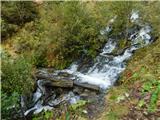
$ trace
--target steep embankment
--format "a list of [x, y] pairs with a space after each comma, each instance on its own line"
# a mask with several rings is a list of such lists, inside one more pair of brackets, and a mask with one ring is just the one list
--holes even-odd
[[127, 67], [123, 74], [122, 74], [120, 79], [119, 81], [119, 85], [114, 87], [108, 91], [108, 93], [105, 98], [106, 104], [106, 108], [100, 116], [99, 120], [117, 120], [121, 119], [126, 120], [132, 119], [131, 120], [137, 119], [144, 120], [158, 119], [160, 116], [160, 60], [160, 39], [159, 39], [152, 44], [144, 48], [142, 48], [135, 52], [135, 53], [129, 62]]

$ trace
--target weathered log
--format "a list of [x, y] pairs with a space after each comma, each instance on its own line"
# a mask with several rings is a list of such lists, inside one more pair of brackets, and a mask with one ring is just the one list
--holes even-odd
[[54, 78], [54, 76], [52, 74], [48, 73], [39, 73], [34, 76], [38, 79], [37, 80], [41, 79], [45, 79]]
[[54, 78], [50, 78], [49, 80], [51, 81], [51, 85], [53, 86], [60, 87], [73, 87], [73, 80], [65, 78], [58, 79]]
[[59, 73], [55, 75], [55, 74], [43, 71], [39, 71], [41, 72], [37, 72], [36, 77], [38, 79], [43, 79], [47, 81], [49, 81], [44, 84], [45, 85], [49, 86], [62, 87], [67, 87], [65, 88], [70, 87], [68, 88], [73, 87], [73, 85], [89, 89], [97, 91], [101, 91], [100, 90], [99, 86], [93, 85], [86, 83], [81, 83], [77, 81], [75, 81], [71, 78], [74, 76], [66, 72], [59, 72]]
[[60, 75], [54, 75], [53, 73], [43, 72], [39, 72], [36, 74], [36, 78], [39, 79], [47, 80], [46, 81], [44, 85], [52, 86], [59, 87], [73, 87], [73, 79], [72, 81], [71, 77], [67, 76], [69, 77], [65, 77], [65, 75], [64, 74]]
[[68, 88], [73, 87], [73, 80], [72, 79], [62, 78], [47, 78], [44, 80], [48, 81], [43, 85], [48, 86], [61, 87], [63, 87]]
[[89, 89], [97, 91], [100, 91], [100, 87], [95, 85], [93, 85], [86, 83], [81, 83], [77, 81], [74, 81], [74, 85], [77, 86]]
[[37, 79], [46, 79], [58, 77], [59, 78], [70, 78], [74, 76], [66, 72], [62, 72], [54, 73], [52, 71], [52, 73], [45, 71], [38, 71], [35, 76]]

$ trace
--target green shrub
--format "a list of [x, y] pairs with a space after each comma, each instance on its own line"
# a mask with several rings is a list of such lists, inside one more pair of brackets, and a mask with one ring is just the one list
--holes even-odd
[[[71, 62], [75, 61], [84, 55], [89, 58], [95, 58], [99, 51], [106, 41], [105, 37], [100, 35], [100, 30], [108, 24], [108, 21], [116, 15], [117, 17], [113, 25], [113, 29], [110, 35], [114, 36], [121, 32], [125, 30], [133, 24], [129, 22], [130, 13], [133, 9], [142, 11], [142, 13], [147, 13], [147, 9], [150, 4], [151, 3], [147, 3], [147, 7], [143, 2], [130, 2], [126, 1], [122, 2], [80, 2], [76, 1], [72, 2], [43, 2], [38, 8], [31, 2], [17, 2], [8, 4], [4, 2], [2, 6], [2, 14], [6, 13], [5, 17], [2, 16], [3, 19], [2, 22], [11, 22], [16, 25], [15, 21], [10, 21], [8, 16], [15, 16], [15, 11], [20, 10], [16, 8], [24, 6], [23, 12], [20, 14], [18, 13], [16, 18], [18, 19], [21, 15], [24, 16], [28, 15], [32, 22], [26, 23], [23, 28], [19, 30], [17, 34], [12, 38], [13, 42], [13, 46], [16, 46], [17, 51], [23, 54], [23, 53], [32, 51], [34, 55], [37, 62], [35, 66], [42, 67], [53, 67], [62, 69], [68, 66]], [[150, 16], [149, 22], [151, 21], [156, 28], [156, 29], [159, 27], [154, 24], [158, 23], [157, 19], [159, 15], [154, 11], [158, 10], [158, 5], [155, 2], [154, 5], [156, 5], [155, 10], [149, 10]], [[126, 40], [127, 33], [123, 33], [125, 34], [122, 39]], [[5, 29], [1, 31], [4, 33], [9, 33]], [[151, 19], [154, 17], [151, 13], [153, 12], [155, 15], [155, 19]], [[126, 45], [125, 40], [121, 47]], [[14, 29], [14, 27], [9, 27], [10, 30]], [[36, 19], [37, 12], [39, 17]], [[22, 17], [20, 20], [22, 20], [26, 18]], [[9, 6], [13, 6], [10, 10]], [[26, 9], [30, 6], [31, 9]], [[153, 9], [153, 4], [151, 8]], [[19, 23], [24, 23], [23, 21]]]
[[42, 112], [38, 114], [33, 116], [32, 119], [33, 120], [48, 120], [53, 119], [53, 114], [54, 116], [53, 111], [42, 111]]
[[32, 65], [29, 60], [29, 59], [22, 56], [18, 57], [14, 59], [11, 58], [5, 55], [2, 55], [2, 81], [1, 79], [2, 87], [2, 91], [9, 94], [15, 92], [20, 93], [18, 94], [22, 94], [29, 93], [31, 89], [32, 91], [34, 81], [33, 81], [31, 73], [32, 73]]
[[[36, 66], [45, 66], [54, 67], [62, 69], [68, 66], [72, 62], [80, 58], [84, 53], [86, 56], [94, 58], [97, 54], [100, 48], [104, 42], [104, 37], [100, 36], [99, 31], [101, 27], [100, 23], [98, 23], [94, 13], [86, 9], [87, 8], [85, 4], [78, 2], [45, 2], [40, 6], [38, 10], [40, 18], [34, 21], [35, 22], [26, 23], [24, 27], [13, 37], [13, 44], [19, 53], [29, 52], [32, 50], [37, 61]], [[44, 65], [39, 65], [42, 63]]]
[[99, 32], [101, 28], [96, 19], [93, 13], [88, 10], [87, 9], [86, 4], [78, 2], [63, 2], [55, 5], [53, 20], [57, 23], [54, 24], [59, 26], [55, 26], [56, 29], [53, 29], [55, 36], [53, 36], [53, 37], [56, 42], [55, 51], [55, 55], [57, 59], [57, 61], [61, 61], [63, 62], [68, 61], [69, 63], [80, 58], [81, 56], [85, 54], [89, 57], [94, 57], [97, 55], [97, 51], [98, 51], [105, 41], [103, 37], [100, 37], [100, 36]]
[[17, 112], [19, 109], [19, 94], [16, 92], [11, 93], [13, 94], [8, 95], [2, 91], [1, 94], [1, 102], [2, 100], [1, 105], [1, 116], [2, 120], [9, 120], [14, 117], [16, 117]]
[[36, 51], [35, 51], [32, 57], [34, 58], [32, 58], [33, 60], [33, 64], [37, 67], [47, 67], [48, 64], [46, 56], [46, 51], [42, 50], [38, 50]]
[[18, 30], [18, 26], [14, 24], [10, 24], [5, 21], [6, 20], [1, 19], [1, 36], [2, 40], [5, 38], [9, 37], [9, 36]]
[[148, 93], [152, 94], [151, 95], [150, 101], [147, 107], [149, 112], [155, 112], [157, 109], [157, 104], [160, 93], [160, 81], [158, 80], [151, 80], [149, 81], [145, 83], [144, 83], [142, 91], [143, 94]]
[[2, 9], [1, 10], [1, 22], [2, 28], [1, 26], [2, 32], [2, 40], [4, 40], [9, 37], [19, 29], [20, 29], [22, 25], [23, 25], [27, 22], [33, 21], [34, 19], [38, 17], [37, 7], [36, 6], [33, 2], [29, 1], [28, 2], [18, 1], [3, 1], [1, 5]]
[[2, 50], [1, 56], [2, 60], [1, 73], [1, 87], [2, 85], [1, 94], [1, 98], [2, 102], [1, 104], [2, 114], [2, 119], [7, 120], [9, 120], [13, 118], [16, 119], [19, 117], [18, 112], [20, 109], [19, 102], [20, 95], [25, 95], [30, 94], [33, 89], [33, 84], [34, 82], [32, 78], [32, 64], [31, 59], [23, 56], [16, 57], [15, 55], [14, 57], [4, 50]]
[[36, 16], [37, 18], [37, 13], [36, 6], [33, 2], [29, 1], [27, 2], [19, 1], [15, 2], [11, 1], [3, 1], [2, 4], [2, 12], [1, 10], [2, 17], [6, 22], [18, 25], [21, 25], [27, 22], [28, 22], [32, 21]]

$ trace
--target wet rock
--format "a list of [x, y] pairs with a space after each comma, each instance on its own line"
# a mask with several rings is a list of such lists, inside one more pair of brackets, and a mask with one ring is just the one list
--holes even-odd
[[106, 58], [108, 58], [112, 60], [115, 56], [122, 55], [123, 55], [123, 54], [126, 50], [127, 48], [128, 50], [129, 46], [127, 46], [122, 49], [118, 49], [118, 48], [113, 51], [114, 52], [104, 54], [108, 57]]
[[88, 67], [89, 69], [94, 63], [93, 59], [89, 58], [85, 58], [78, 63], [80, 63], [77, 70], [83, 73], [87, 72], [88, 71]]
[[80, 94], [80, 97], [84, 99], [91, 99], [91, 100], [95, 98], [96, 96], [96, 92], [91, 90], [86, 89], [83, 91], [84, 92]]
[[82, 87], [74, 86], [73, 91], [74, 93], [80, 95], [84, 90]]

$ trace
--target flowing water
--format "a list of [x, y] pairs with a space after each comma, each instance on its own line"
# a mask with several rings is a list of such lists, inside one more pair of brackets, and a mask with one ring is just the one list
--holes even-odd
[[[77, 69], [79, 65], [75, 63], [71, 65], [68, 69], [62, 70], [61, 71], [66, 72], [73, 75], [76, 80], [82, 83], [86, 83], [99, 86], [102, 90], [105, 90], [112, 86], [118, 78], [121, 73], [125, 70], [126, 65], [126, 61], [132, 56], [133, 52], [134, 51], [151, 43], [152, 42], [151, 31], [151, 27], [148, 25], [142, 24], [144, 25], [139, 25], [139, 15], [137, 11], [133, 11], [130, 18], [131, 22], [135, 24], [136, 25], [140, 26], [140, 29], [135, 29], [132, 33], [128, 38], [129, 39], [131, 43], [130, 47], [126, 48], [122, 54], [113, 56], [112, 51], [116, 48], [117, 44], [117, 40], [110, 38], [107, 41], [107, 42], [102, 50], [102, 51], [96, 58], [96, 60], [93, 66], [89, 68], [87, 72], [83, 73], [82, 74], [79, 70], [78, 72]], [[55, 99], [55, 96], [52, 96], [52, 98], [48, 103], [48, 105], [42, 105], [43, 100], [41, 98], [45, 91], [43, 85], [43, 80], [38, 80], [37, 85], [38, 87], [36, 92], [34, 93], [33, 98], [34, 106], [28, 110], [24, 113], [26, 115], [32, 111], [34, 111], [34, 113], [38, 113], [42, 111], [43, 110], [49, 110], [54, 108], [54, 104], [55, 106], [63, 101], [68, 101], [71, 103], [76, 103], [76, 101], [80, 99], [80, 97], [75, 95], [71, 90], [68, 94], [64, 94], [63, 98], [59, 99]], [[108, 25], [104, 30], [100, 31], [101, 35], [107, 34], [108, 33], [112, 31], [112, 26]], [[115, 17], [109, 21], [109, 23], [113, 23], [116, 19], [116, 17]], [[54, 74], [57, 74], [61, 70], [57, 70]]]

